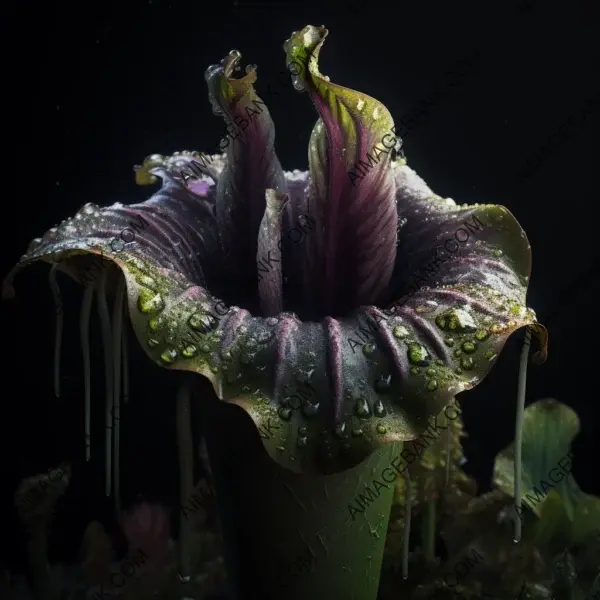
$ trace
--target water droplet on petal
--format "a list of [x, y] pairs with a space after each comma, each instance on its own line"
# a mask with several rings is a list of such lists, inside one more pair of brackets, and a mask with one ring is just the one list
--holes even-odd
[[383, 377], [377, 380], [374, 385], [375, 391], [379, 394], [385, 394], [389, 392], [391, 388], [391, 376], [388, 375], [387, 377]]
[[492, 351], [488, 351], [484, 353], [484, 358], [489, 361], [491, 361], [495, 359], [498, 355], [494, 352]]
[[475, 343], [470, 341], [465, 341], [462, 345], [462, 349], [465, 353], [470, 354], [475, 352], [477, 348]]
[[197, 355], [198, 350], [196, 346], [192, 344], [191, 344], [187, 346], [186, 346], [182, 352], [183, 356], [187, 358], [191, 358]]
[[395, 337], [399, 339], [403, 338], [409, 335], [409, 332], [407, 328], [403, 326], [399, 325], [394, 327], [393, 332], [394, 337]]
[[437, 380], [433, 379], [434, 380], [430, 380], [427, 385], [427, 389], [430, 391], [434, 391], [438, 389], [438, 384]]
[[158, 346], [159, 345], [159, 341], [158, 340], [154, 338], [150, 338], [147, 343], [150, 348], [154, 348]]
[[361, 397], [356, 401], [355, 406], [355, 411], [356, 415], [362, 418], [368, 418], [370, 415], [370, 410], [367, 402], [365, 398]]
[[462, 369], [467, 370], [472, 370], [474, 366], [474, 362], [473, 358], [469, 357], [464, 357], [461, 361], [461, 365]]
[[373, 406], [373, 411], [374, 415], [380, 418], [386, 415], [386, 411], [382, 401], [380, 400], [382, 399], [376, 399], [376, 400]]
[[367, 356], [371, 356], [375, 351], [375, 345], [371, 343], [366, 343], [368, 344], [363, 345], [362, 350], [364, 355]]
[[483, 329], [479, 329], [481, 330], [477, 330], [475, 334], [475, 338], [480, 341], [484, 341], [488, 339], [490, 334], [489, 333], [489, 332]]
[[198, 331], [205, 334], [216, 328], [218, 324], [217, 319], [213, 315], [206, 313], [198, 312], [193, 314], [189, 317], [188, 322], [189, 326], [196, 331]]
[[166, 349], [161, 355], [160, 357], [162, 361], [168, 364], [172, 363], [176, 360], [178, 356], [178, 352], [176, 350], [172, 349]]
[[423, 345], [416, 343], [412, 343], [408, 345], [408, 349], [407, 351], [409, 360], [412, 364], [420, 366], [428, 366], [431, 360], [431, 356], [429, 354], [427, 350]]
[[290, 420], [292, 415], [292, 411], [290, 408], [282, 407], [278, 409], [278, 414], [281, 419], [285, 421], [289, 421]]
[[437, 325], [443, 330], [448, 331], [456, 331], [467, 332], [476, 330], [476, 325], [471, 315], [466, 310], [460, 309], [453, 309], [437, 316], [435, 320]]
[[387, 431], [387, 429], [384, 425], [380, 424], [378, 425], [377, 425], [376, 429], [379, 434], [385, 434]]
[[500, 323], [494, 323], [496, 324], [492, 324], [489, 328], [489, 332], [493, 334], [500, 334], [506, 331], [506, 327], [504, 324]]
[[340, 438], [344, 438], [347, 437], [347, 426], [345, 422], [340, 422], [335, 428], [335, 432], [336, 436]]
[[158, 312], [164, 309], [164, 301], [160, 294], [158, 294], [150, 290], [142, 289], [138, 298], [138, 307], [140, 311], [145, 314], [156, 312]]
[[143, 286], [151, 289], [155, 291], [156, 291], [156, 281], [152, 278], [148, 276], [144, 275], [145, 276], [141, 276], [138, 280], [138, 283]]

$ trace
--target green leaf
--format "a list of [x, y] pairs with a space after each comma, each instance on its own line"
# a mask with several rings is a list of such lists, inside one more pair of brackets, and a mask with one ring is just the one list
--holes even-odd
[[[542, 520], [537, 529], [538, 540], [548, 540], [561, 534], [572, 543], [579, 542], [600, 526], [600, 499], [588, 494], [583, 493], [571, 473], [572, 463], [571, 442], [581, 429], [578, 416], [571, 408], [552, 399], [543, 399], [526, 408], [524, 415], [522, 455], [522, 504], [529, 508]], [[495, 457], [494, 480], [495, 485], [514, 497], [514, 442]]]

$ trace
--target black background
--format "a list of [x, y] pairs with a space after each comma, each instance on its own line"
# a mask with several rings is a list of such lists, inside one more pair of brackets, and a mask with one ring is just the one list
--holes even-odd
[[[9, 7], [4, 36], [4, 145], [9, 154], [2, 197], [2, 270], [5, 274], [25, 250], [29, 241], [74, 213], [85, 203], [141, 202], [151, 191], [135, 185], [132, 167], [154, 152], [166, 154], [185, 149], [214, 153], [226, 129], [209, 104], [203, 71], [235, 48], [241, 51], [243, 64], [258, 64], [257, 91], [268, 105], [277, 129], [276, 147], [284, 169], [307, 169], [307, 142], [317, 116], [307, 97], [282, 84], [284, 67], [283, 41], [306, 24], [326, 25], [331, 33], [321, 53], [320, 68], [331, 80], [374, 96], [386, 105], [399, 125], [409, 163], [435, 191], [460, 203], [495, 203], [507, 206], [525, 229], [532, 247], [533, 267], [528, 303], [551, 331], [548, 363], [529, 369], [527, 402], [551, 396], [575, 408], [581, 419], [581, 432], [575, 441], [575, 476], [585, 491], [600, 494], [596, 467], [600, 433], [598, 400], [598, 297], [597, 202], [598, 70], [597, 27], [591, 2], [551, 3], [534, 2], [450, 3], [365, 2], [328, 7], [328, 3], [217, 3], [129, 0], [114, 6], [106, 2]], [[76, 467], [73, 482], [59, 505], [59, 535], [53, 537], [51, 555], [56, 560], [74, 560], [84, 526], [93, 518], [112, 524], [111, 505], [103, 499], [101, 455], [83, 467], [83, 388], [77, 328], [79, 295], [75, 285], [64, 282], [66, 325], [63, 355], [64, 393], [58, 400], [52, 394], [53, 308], [43, 265], [27, 269], [17, 280], [17, 302], [2, 305], [3, 377], [0, 532], [6, 559], [14, 568], [23, 561], [23, 536], [17, 525], [11, 498], [18, 480], [71, 459]], [[124, 503], [129, 506], [138, 495], [176, 506], [178, 484], [174, 418], [175, 384], [170, 374], [152, 365], [135, 347], [131, 406], [124, 412]], [[459, 396], [465, 410], [467, 467], [487, 487], [495, 454], [512, 440], [521, 334], [510, 339], [490, 376], [474, 390]], [[102, 427], [101, 406], [94, 414], [94, 427]]]

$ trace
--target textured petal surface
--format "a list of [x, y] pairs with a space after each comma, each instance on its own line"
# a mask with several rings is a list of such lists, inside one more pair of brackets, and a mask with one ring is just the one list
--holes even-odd
[[[332, 84], [317, 72], [316, 55], [326, 32], [310, 26], [287, 42], [288, 63], [301, 51], [312, 50], [307, 76], [295, 75], [295, 86], [308, 90], [321, 116], [311, 142], [311, 194], [305, 196], [305, 175], [297, 172], [286, 186], [273, 150], [272, 126], [265, 108], [257, 115], [239, 112], [255, 101], [252, 70], [239, 81], [229, 77], [240, 56], [236, 52], [206, 73], [213, 107], [239, 125], [247, 118], [244, 138], [230, 143], [226, 161], [208, 160], [205, 155], [179, 154], [169, 159], [150, 157], [136, 174], [139, 183], [151, 183], [158, 175], [166, 181], [161, 190], [145, 203], [99, 209], [91, 205], [34, 244], [17, 268], [41, 258], [51, 263], [67, 260], [66, 268], [80, 280], [90, 254], [103, 256], [103, 265], [116, 263], [126, 278], [131, 323], [148, 357], [165, 367], [198, 373], [210, 379], [218, 398], [242, 406], [254, 421], [268, 453], [286, 468], [303, 472], [331, 473], [355, 466], [381, 444], [413, 440], [427, 428], [429, 420], [461, 392], [485, 378], [510, 333], [536, 321], [524, 304], [530, 265], [530, 250], [525, 235], [512, 215], [501, 206], [476, 206], [463, 209], [435, 195], [402, 161], [391, 161], [387, 154], [354, 185], [347, 173], [360, 153], [392, 124], [387, 111], [374, 99]], [[303, 321], [290, 311], [259, 318], [257, 275], [259, 240], [271, 263], [274, 242], [259, 234], [267, 189], [289, 196], [277, 226], [266, 223], [265, 235], [283, 238], [300, 222], [304, 239], [283, 247], [283, 271], [276, 272], [277, 294], [283, 286], [286, 309], [295, 285], [301, 285], [303, 311], [315, 306], [318, 317]], [[241, 226], [249, 245], [233, 237]], [[306, 270], [299, 259], [312, 247]], [[450, 254], [442, 258], [436, 254], [440, 245]], [[377, 307], [374, 303], [378, 295], [388, 300]], [[311, 288], [319, 292], [308, 307]], [[396, 234], [398, 223], [402, 226], [398, 244]], [[112, 268], [112, 285], [119, 272]], [[288, 265], [295, 281], [285, 275]], [[264, 296], [274, 300], [268, 288]]]
[[254, 91], [253, 84], [256, 79], [256, 70], [250, 69], [240, 80], [232, 77], [241, 57], [239, 52], [233, 51], [219, 64], [208, 68], [205, 76], [209, 89], [209, 97], [215, 113], [223, 116], [227, 124], [228, 134], [224, 141], [228, 160], [217, 186], [216, 213], [224, 256], [228, 285], [225, 300], [231, 302], [244, 298], [246, 307], [254, 311], [259, 310], [257, 283], [257, 243], [261, 221], [265, 212], [265, 193], [268, 188], [284, 194], [286, 190], [285, 177], [274, 149], [274, 126], [267, 107]]
[[[382, 443], [415, 439], [427, 426], [428, 419], [465, 389], [469, 389], [486, 375], [510, 332], [535, 320], [523, 305], [524, 288], [514, 273], [517, 294], [511, 302], [482, 285], [460, 281], [471, 273], [470, 267], [457, 272], [455, 286], [422, 291], [385, 310], [367, 306], [342, 319], [327, 318], [320, 322], [302, 322], [293, 314], [284, 313], [267, 319], [254, 317], [245, 308], [226, 306], [205, 283], [208, 278], [195, 259], [214, 244], [201, 245], [216, 230], [211, 210], [202, 208], [207, 200], [193, 195], [172, 180], [149, 202], [125, 208], [115, 207], [101, 211], [88, 206], [81, 215], [43, 238], [23, 260], [23, 264], [42, 258], [57, 261], [72, 253], [93, 252], [117, 263], [126, 276], [131, 319], [138, 338], [149, 356], [163, 366], [200, 373], [210, 380], [219, 398], [239, 404], [251, 415], [270, 455], [294, 471], [333, 472], [355, 465]], [[118, 253], [111, 248], [111, 242], [134, 215], [142, 214], [148, 224], [126, 250]], [[505, 218], [506, 233], [521, 239], [520, 229], [506, 210], [496, 207], [481, 207], [477, 213], [486, 223], [496, 215]], [[514, 260], [528, 263], [530, 253], [525, 245]], [[188, 219], [179, 220], [179, 211], [187, 211]]]
[[306, 267], [311, 267], [310, 286], [319, 315], [343, 315], [361, 304], [377, 304], [391, 277], [396, 252], [397, 226], [394, 179], [390, 169], [391, 152], [396, 143], [391, 115], [381, 103], [366, 95], [330, 82], [318, 69], [318, 55], [328, 32], [325, 28], [309, 26], [292, 35], [285, 45], [288, 68], [292, 71], [294, 87], [307, 91], [320, 116], [313, 131], [309, 146], [309, 162], [311, 178], [311, 216], [316, 220], [315, 249], [316, 255]]

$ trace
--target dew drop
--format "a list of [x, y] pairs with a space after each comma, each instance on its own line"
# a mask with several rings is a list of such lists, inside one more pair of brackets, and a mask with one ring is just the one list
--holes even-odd
[[281, 419], [285, 421], [289, 421], [291, 418], [292, 414], [292, 410], [289, 408], [284, 407], [280, 407], [278, 410], [278, 414]]
[[376, 399], [375, 403], [373, 405], [373, 414], [376, 416], [380, 418], [386, 415], [386, 411], [382, 401], [380, 400], [382, 399]]
[[411, 366], [410, 373], [413, 375], [418, 375], [421, 371], [419, 367], [413, 366], [412, 368]]
[[147, 343], [150, 348], [154, 348], [158, 346], [159, 345], [159, 341], [154, 338], [150, 338]]
[[380, 424], [378, 425], [377, 425], [376, 429], [379, 434], [385, 434], [387, 431], [387, 429], [384, 425]]
[[438, 389], [438, 384], [437, 380], [433, 379], [434, 380], [430, 380], [427, 385], [427, 389], [430, 391], [434, 391]]
[[477, 348], [475, 343], [470, 341], [465, 341], [462, 345], [462, 349], [465, 353], [470, 354], [474, 353], [475, 352]]
[[391, 374], [386, 377], [382, 377], [375, 382], [374, 387], [376, 393], [381, 394], [385, 394], [389, 392], [391, 388]]
[[445, 338], [444, 341], [447, 346], [451, 347], [454, 345], [455, 341], [453, 338], [449, 337], [447, 338]]
[[304, 426], [298, 428], [298, 434], [301, 436], [306, 436], [308, 432], [308, 428]]
[[469, 357], [464, 357], [461, 361], [461, 365], [462, 369], [467, 370], [472, 370], [474, 366], [474, 362], [473, 358]]
[[138, 279], [138, 283], [143, 286], [151, 289], [155, 291], [156, 291], [156, 281], [152, 278], [148, 276], [144, 275]]
[[266, 324], [270, 326], [274, 326], [278, 324], [279, 320], [277, 318], [273, 317], [270, 317], [266, 319]]
[[337, 437], [342, 439], [347, 437], [347, 426], [345, 422], [340, 422], [335, 428], [335, 434]]
[[367, 356], [371, 356], [375, 351], [375, 345], [371, 343], [366, 343], [368, 344], [363, 345], [362, 350], [364, 355]]
[[471, 315], [466, 311], [462, 309], [454, 309], [439, 315], [435, 318], [436, 323], [442, 330], [449, 331], [456, 331], [467, 332], [476, 330], [476, 325]]
[[496, 324], [492, 324], [489, 328], [489, 332], [493, 334], [499, 334], [503, 333], [506, 329], [506, 325], [499, 323], [494, 323]]
[[187, 358], [190, 358], [195, 357], [198, 351], [196, 346], [192, 344], [186, 346], [182, 352], [183, 356]]
[[153, 318], [148, 321], [148, 326], [151, 331], [158, 331], [158, 330], [164, 321], [162, 319], [158, 318]]
[[358, 111], [362, 111], [364, 107], [365, 103], [362, 99], [358, 101], [357, 105], [357, 109]]
[[306, 447], [308, 444], [308, 439], [306, 436], [302, 436], [297, 438], [297, 446], [300, 447]]
[[359, 437], [363, 435], [363, 429], [359, 427], [352, 429], [352, 436], [355, 437]]
[[166, 363], [169, 364], [173, 363], [176, 359], [177, 359], [178, 355], [177, 351], [173, 349], [166, 349], [161, 355], [161, 360]]
[[394, 327], [393, 332], [394, 337], [401, 339], [409, 335], [409, 332], [407, 328], [401, 325], [399, 325]]
[[365, 398], [361, 397], [356, 401], [355, 406], [355, 411], [356, 415], [362, 418], [366, 418], [370, 417], [370, 410], [367, 402]]
[[200, 350], [204, 353], [206, 353], [210, 352], [211, 348], [210, 345], [205, 343], [200, 346]]
[[217, 324], [218, 324], [216, 319], [213, 315], [206, 313], [199, 312], [192, 314], [188, 320], [188, 323], [191, 328], [195, 330], [205, 334], [212, 330], [216, 328]]
[[408, 345], [408, 349], [407, 351], [409, 360], [412, 364], [420, 366], [428, 366], [431, 360], [431, 358], [426, 348], [420, 344], [416, 343], [412, 343]]
[[484, 341], [488, 339], [490, 334], [489, 333], [489, 332], [483, 329], [478, 329], [475, 334], [475, 338], [480, 341]]
[[145, 314], [156, 312], [158, 312], [164, 309], [164, 301], [160, 294], [158, 294], [153, 291], [144, 289], [140, 293], [138, 300], [138, 307], [140, 311]]
[[296, 75], [293, 75], [291, 79], [292, 80], [292, 84], [295, 90], [299, 92], [303, 92], [306, 89], [300, 77]]
[[232, 359], [232, 354], [230, 350], [221, 350], [220, 354], [223, 360], [227, 361], [231, 361]]
[[433, 368], [428, 368], [426, 372], [426, 375], [430, 377], [432, 377], [436, 375], [436, 370]]
[[484, 354], [484, 358], [489, 361], [490, 361], [494, 360], [497, 356], [498, 355], [494, 352], [490, 350], [491, 351], [486, 351]]

